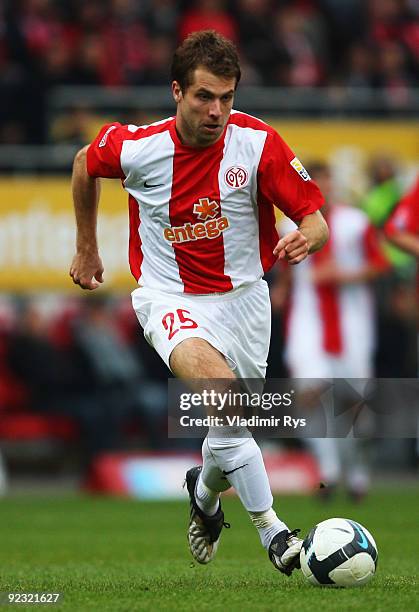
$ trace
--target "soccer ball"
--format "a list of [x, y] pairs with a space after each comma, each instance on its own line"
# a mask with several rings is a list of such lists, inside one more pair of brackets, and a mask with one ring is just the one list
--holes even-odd
[[368, 531], [361, 525], [353, 520], [340, 518], [331, 518], [316, 525], [309, 533], [303, 543], [300, 555], [301, 569], [306, 579], [313, 585], [348, 587], [360, 586], [366, 584], [372, 577], [376, 571], [378, 551], [374, 540]]

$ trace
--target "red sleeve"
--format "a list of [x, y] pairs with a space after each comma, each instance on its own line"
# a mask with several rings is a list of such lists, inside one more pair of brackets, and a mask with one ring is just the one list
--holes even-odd
[[381, 270], [386, 270], [391, 266], [382, 249], [378, 232], [372, 225], [368, 224], [365, 230], [363, 238], [364, 242], [364, 248], [365, 256], [369, 264], [373, 265]]
[[275, 131], [268, 133], [258, 169], [258, 191], [263, 200], [274, 204], [295, 222], [299, 222], [303, 217], [320, 209], [323, 205], [324, 199], [316, 183], [312, 180], [302, 164], [283, 140]]
[[127, 128], [119, 123], [112, 123], [102, 127], [96, 138], [90, 145], [87, 152], [87, 168], [88, 174], [92, 177], [115, 178], [125, 178], [121, 165], [121, 154], [122, 144], [128, 133]]
[[412, 190], [411, 190], [403, 197], [390, 216], [384, 227], [385, 234], [390, 237], [399, 231], [405, 231], [414, 234], [419, 234], [419, 178], [418, 178]]

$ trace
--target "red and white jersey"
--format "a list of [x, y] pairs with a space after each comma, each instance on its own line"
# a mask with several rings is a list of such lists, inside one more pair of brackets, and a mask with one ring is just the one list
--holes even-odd
[[392, 213], [385, 225], [384, 229], [386, 234], [390, 236], [399, 231], [403, 231], [411, 233], [415, 235], [419, 235], [419, 177], [418, 177], [413, 187], [400, 201]]
[[323, 198], [316, 184], [312, 181], [299, 160], [274, 130], [262, 121], [245, 114], [233, 111], [222, 138], [210, 147], [198, 148], [183, 145], [178, 136], [173, 117], [147, 126], [121, 125], [117, 123], [104, 126], [87, 151], [87, 170], [91, 177], [120, 178], [129, 196], [130, 229], [129, 256], [131, 271], [140, 285], [175, 293], [182, 292], [196, 294], [227, 292], [260, 279], [274, 263], [273, 249], [278, 240], [273, 203], [295, 222], [322, 207]]
[[330, 283], [317, 286], [312, 279], [313, 269], [327, 259], [332, 259], [340, 269], [350, 272], [356, 272], [362, 269], [367, 262], [385, 270], [388, 265], [379, 245], [377, 234], [364, 213], [358, 209], [343, 205], [336, 205], [331, 208], [326, 218], [329, 226], [329, 240], [323, 249], [292, 268], [292, 284], [286, 338], [286, 357], [292, 376], [304, 378], [317, 378], [337, 376], [346, 377], [369, 377], [372, 373], [372, 357], [374, 346], [374, 311], [371, 291], [367, 281], [339, 285]]

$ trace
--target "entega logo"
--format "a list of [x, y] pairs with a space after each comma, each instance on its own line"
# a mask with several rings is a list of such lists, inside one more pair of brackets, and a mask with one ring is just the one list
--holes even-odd
[[171, 243], [180, 243], [197, 240], [205, 238], [214, 239], [218, 237], [224, 231], [229, 227], [229, 220], [224, 216], [214, 218], [218, 212], [220, 205], [214, 200], [210, 201], [209, 198], [200, 198], [198, 202], [194, 204], [194, 212], [201, 221], [195, 224], [187, 223], [182, 226], [169, 228], [164, 228], [164, 238]]

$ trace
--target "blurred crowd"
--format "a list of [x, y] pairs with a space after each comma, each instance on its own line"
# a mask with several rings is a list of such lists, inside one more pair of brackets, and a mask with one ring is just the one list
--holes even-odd
[[408, 101], [411, 89], [418, 86], [419, 64], [419, 6], [417, 0], [89, 0], [1, 0], [0, 5], [0, 143], [44, 143], [47, 138], [47, 98], [52, 87], [59, 85], [97, 85], [107, 87], [117, 86], [166, 85], [169, 80], [169, 69], [174, 48], [189, 33], [198, 29], [213, 28], [235, 41], [240, 52], [243, 69], [243, 82], [251, 85], [305, 87], [332, 86], [381, 88], [401, 106]]
[[155, 354], [149, 350], [138, 329], [138, 324], [129, 299], [106, 296], [82, 296], [70, 299], [64, 296], [45, 295], [41, 297], [7, 296], [0, 300], [0, 439], [14, 441], [57, 439], [62, 442], [76, 442], [81, 469], [87, 468], [95, 456], [105, 451], [128, 449], [131, 441], [135, 447], [163, 449], [170, 443], [167, 439], [167, 373]]

